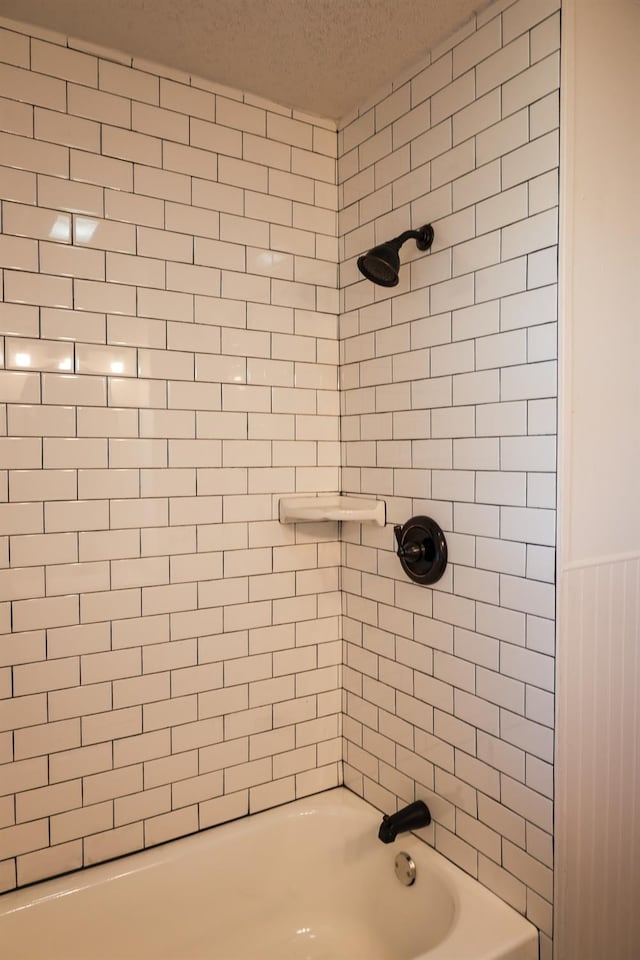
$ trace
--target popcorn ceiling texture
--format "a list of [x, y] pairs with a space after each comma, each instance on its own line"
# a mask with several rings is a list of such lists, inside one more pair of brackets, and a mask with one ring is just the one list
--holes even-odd
[[477, 0], [396, 0], [316, 0], [217, 0], [207, 3], [198, 0], [103, 0], [98, 4], [77, 0], [1, 0], [3, 13], [92, 42], [134, 52], [135, 64], [143, 57], [316, 114], [337, 118], [362, 102], [371, 92], [373, 63], [377, 83], [390, 80], [405, 66], [446, 37], [478, 8]]
[[[1, 37], [3, 89], [22, 99], [1, 101], [4, 369], [0, 374], [4, 472], [0, 725], [0, 886], [5, 890], [323, 789], [343, 781], [386, 812], [419, 796], [429, 800], [436, 821], [424, 838], [539, 926], [543, 960], [551, 957], [556, 393], [556, 310], [559, 16], [557, 0], [501, 0], [340, 125], [337, 190], [333, 126], [177, 73], [66, 48], [58, 38], [5, 30]], [[277, 499], [284, 493], [340, 489], [386, 499], [388, 527], [277, 524]], [[392, 526], [419, 512], [435, 517], [447, 533], [451, 558], [445, 577], [432, 591], [407, 581], [395, 556]], [[387, 292], [361, 279], [354, 262], [373, 244], [431, 220], [437, 237], [428, 256], [406, 244], [399, 287]]]
[[[424, 835], [441, 852], [525, 914], [541, 931], [541, 957], [551, 956], [553, 876], [553, 797], [556, 358], [559, 30], [558, 2], [523, 1], [493, 6], [448, 44], [433, 52], [429, 66], [401, 78], [344, 123], [339, 136], [341, 283], [342, 490], [385, 498], [388, 524], [385, 529], [343, 524], [343, 587], [345, 784], [387, 812], [420, 797], [429, 803], [436, 823]], [[417, 514], [433, 516], [447, 533], [450, 561], [443, 579], [431, 590], [406, 579], [396, 557], [392, 526]], [[375, 244], [432, 221], [436, 238], [430, 255], [421, 255], [412, 241], [403, 246], [400, 285], [391, 291], [363, 281], [356, 268], [356, 256]]]
[[155, 72], [68, 48], [62, 38], [30, 36], [6, 25], [0, 34], [0, 160], [3, 369], [0, 373], [0, 535], [0, 890], [126, 853], [341, 782], [338, 525], [280, 526], [276, 500], [282, 493], [339, 489], [335, 126], [295, 119], [289, 111], [177, 74]]

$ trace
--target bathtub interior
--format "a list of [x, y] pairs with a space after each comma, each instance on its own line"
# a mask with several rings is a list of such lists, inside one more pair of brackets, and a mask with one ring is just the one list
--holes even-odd
[[[428, 848], [410, 835], [388, 847], [376, 840], [378, 813], [342, 788], [309, 800], [227, 825], [124, 859], [17, 892], [0, 899], [0, 938], [12, 960], [173, 960], [354, 960], [409, 960], [438, 953], [450, 936], [459, 912], [459, 891], [445, 871], [421, 861]], [[412, 888], [401, 885], [393, 872], [394, 856], [401, 849], [409, 849], [418, 866], [418, 880]]]

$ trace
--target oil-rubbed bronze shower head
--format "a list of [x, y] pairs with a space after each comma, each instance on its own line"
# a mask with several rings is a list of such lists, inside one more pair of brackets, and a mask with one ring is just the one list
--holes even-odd
[[433, 228], [429, 223], [418, 230], [407, 230], [394, 239], [373, 248], [358, 259], [357, 264], [358, 268], [365, 278], [378, 285], [392, 287], [398, 285], [400, 265], [399, 250], [406, 240], [415, 238], [418, 249], [424, 251], [430, 249], [434, 238]]

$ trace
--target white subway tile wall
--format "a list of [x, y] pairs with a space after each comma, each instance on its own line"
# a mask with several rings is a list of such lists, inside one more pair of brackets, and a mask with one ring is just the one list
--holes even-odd
[[0, 32], [0, 190], [2, 226], [0, 241], [0, 645], [0, 891], [103, 860], [341, 783], [341, 625], [338, 525], [280, 526], [276, 502], [282, 493], [339, 490], [339, 454], [336, 126], [192, 78], [167, 76], [161, 68], [51, 35], [39, 40], [27, 27], [5, 21]]
[[[341, 325], [342, 482], [344, 492], [385, 497], [389, 524], [383, 529], [343, 525], [343, 590], [345, 783], [386, 812], [421, 797], [430, 804], [435, 821], [424, 838], [533, 921], [541, 931], [541, 957], [551, 956], [556, 414], [556, 302], [559, 91], [559, 1], [520, 0], [508, 5], [501, 0], [426, 60], [343, 124], [339, 134]], [[417, 514], [433, 516], [449, 539], [449, 564], [441, 581], [430, 589], [407, 580], [395, 555], [392, 525]], [[358, 274], [355, 259], [369, 247], [430, 221], [436, 238], [430, 254], [421, 254], [411, 240], [403, 248], [399, 286], [392, 290], [374, 286]]]
[[[559, 1], [499, 0], [342, 124], [338, 139], [333, 124], [142, 61], [2, 20], [0, 35], [0, 198], [2, 202], [0, 347], [0, 886], [6, 889], [113, 857], [335, 785], [343, 781], [386, 812], [419, 796], [429, 801], [435, 822], [424, 838], [537, 924], [544, 960], [551, 956], [557, 220]], [[277, 500], [282, 493], [337, 490], [385, 497], [389, 524], [384, 530], [347, 524], [278, 525]], [[450, 563], [442, 581], [430, 590], [407, 581], [395, 556], [391, 525], [419, 512], [433, 516], [447, 532]], [[435, 243], [427, 256], [406, 244], [399, 286], [391, 292], [360, 279], [355, 258], [368, 247], [428, 221], [435, 225]]]

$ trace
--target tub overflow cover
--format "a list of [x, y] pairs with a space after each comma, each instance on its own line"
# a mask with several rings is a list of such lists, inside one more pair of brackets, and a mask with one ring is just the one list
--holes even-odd
[[394, 861], [395, 872], [398, 879], [404, 886], [410, 886], [414, 884], [416, 879], [416, 867], [415, 863], [409, 854], [403, 851], [397, 854]]

